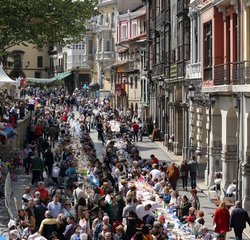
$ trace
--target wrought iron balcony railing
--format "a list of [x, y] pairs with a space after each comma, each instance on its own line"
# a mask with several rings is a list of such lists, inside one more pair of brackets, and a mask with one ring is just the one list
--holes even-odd
[[249, 79], [250, 68], [249, 70], [250, 65], [248, 61], [244, 61], [246, 62], [231, 62], [223, 64], [216, 65], [212, 68], [214, 68], [213, 81], [214, 79], [214, 85], [237, 85], [244, 84], [246, 83], [246, 79]]

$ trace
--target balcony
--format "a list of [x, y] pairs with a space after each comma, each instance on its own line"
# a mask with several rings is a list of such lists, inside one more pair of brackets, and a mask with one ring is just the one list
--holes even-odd
[[198, 63], [194, 63], [190, 64], [192, 63], [187, 64], [186, 69], [186, 78], [189, 79], [201, 79], [202, 75], [201, 74], [201, 64], [200, 62]]
[[100, 32], [111, 31], [112, 29], [110, 25], [108, 24], [101, 24], [97, 25], [97, 31]]
[[94, 55], [92, 54], [84, 54], [83, 57], [83, 62], [87, 62], [90, 61], [88, 62], [94, 61]]
[[131, 73], [138, 72], [139, 70], [139, 62], [134, 60], [135, 61], [131, 60], [130, 60], [126, 66], [126, 72]]
[[249, 83], [250, 71], [250, 64], [249, 60], [244, 62], [231, 62], [223, 64], [215, 65], [213, 69], [214, 75], [213, 80], [214, 78], [214, 85], [239, 85]]
[[164, 65], [162, 64], [157, 64], [153, 66], [152, 69], [152, 75], [155, 75], [152, 77], [159, 77], [160, 75], [164, 75], [165, 73]]
[[112, 51], [103, 51], [101, 52], [97, 52], [96, 55], [96, 60], [99, 61], [107, 60], [110, 61], [114, 60], [115, 56], [115, 53]]
[[184, 78], [185, 76], [185, 63], [183, 60], [182, 62], [178, 62], [177, 65], [177, 77], [180, 78]]

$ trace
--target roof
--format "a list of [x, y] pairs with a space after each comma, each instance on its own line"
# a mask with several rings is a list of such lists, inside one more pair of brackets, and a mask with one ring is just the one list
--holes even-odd
[[120, 43], [124, 43], [129, 42], [136, 41], [143, 38], [146, 38], [146, 33], [141, 33], [141, 34], [127, 39], [122, 41], [120, 41]]

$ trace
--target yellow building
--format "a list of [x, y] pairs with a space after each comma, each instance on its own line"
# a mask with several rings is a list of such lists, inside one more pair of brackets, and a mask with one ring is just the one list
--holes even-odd
[[31, 44], [27, 44], [26, 46], [20, 44], [20, 45], [13, 46], [13, 47], [9, 49], [10, 55], [7, 60], [7, 65], [5, 68], [5, 70], [9, 76], [13, 79], [15, 79], [19, 77], [30, 78], [48, 78], [49, 76], [50, 71], [52, 71], [50, 63], [50, 60], [47, 48], [39, 49], [35, 48], [35, 46]]

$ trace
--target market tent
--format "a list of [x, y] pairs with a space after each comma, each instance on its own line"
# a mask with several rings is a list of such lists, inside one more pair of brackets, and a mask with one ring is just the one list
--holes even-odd
[[11, 79], [5, 72], [1, 66], [0, 69], [0, 84], [8, 83], [16, 85], [17, 83], [17, 82]]
[[29, 82], [35, 83], [39, 83], [44, 84], [53, 82], [59, 80], [61, 80], [71, 75], [73, 73], [71, 72], [63, 72], [52, 78], [47, 79], [45, 78], [27, 78], [26, 80]]

